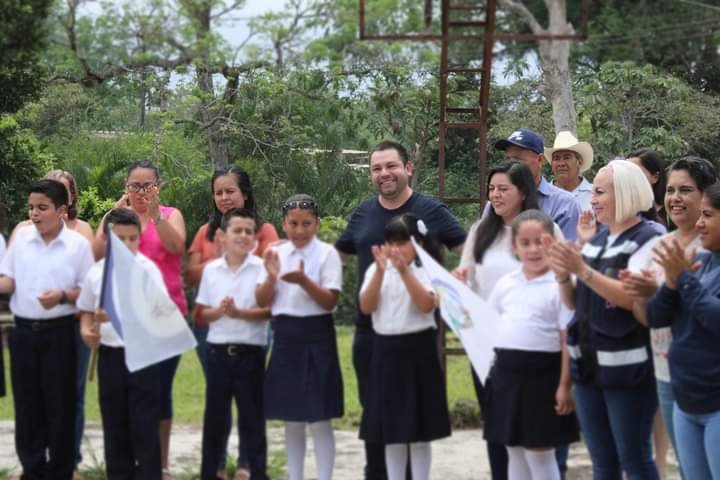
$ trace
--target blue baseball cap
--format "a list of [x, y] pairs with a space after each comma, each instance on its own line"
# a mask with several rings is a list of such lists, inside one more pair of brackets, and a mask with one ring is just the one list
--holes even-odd
[[507, 140], [500, 140], [495, 143], [495, 149], [504, 151], [507, 147], [512, 145], [520, 148], [529, 150], [539, 154], [544, 154], [544, 141], [542, 136], [538, 133], [528, 129], [522, 128], [515, 131], [509, 136]]

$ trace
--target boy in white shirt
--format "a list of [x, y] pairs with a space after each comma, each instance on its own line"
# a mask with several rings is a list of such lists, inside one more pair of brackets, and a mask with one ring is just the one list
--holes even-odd
[[251, 254], [256, 244], [257, 221], [253, 213], [245, 208], [235, 208], [224, 214], [217, 234], [224, 250], [223, 256], [207, 264], [203, 271], [196, 302], [200, 307], [201, 317], [209, 322], [205, 411], [203, 428], [201, 480], [214, 480], [224, 477], [224, 472], [217, 470], [225, 443], [226, 420], [234, 398], [237, 404], [239, 435], [247, 449], [249, 469], [253, 480], [266, 480], [267, 447], [263, 401], [263, 387], [265, 376], [265, 350], [270, 309], [258, 307], [255, 296], [255, 285], [264, 268], [263, 260]]
[[[156, 480], [161, 478], [161, 461], [159, 437], [148, 433], [158, 431], [160, 419], [160, 378], [157, 364], [130, 373], [126, 367], [124, 342], [108, 319], [107, 313], [99, 307], [105, 259], [102, 259], [91, 268], [83, 284], [77, 305], [81, 313], [81, 335], [86, 344], [93, 348], [99, 348], [98, 369], [100, 413], [102, 418], [105, 453], [106, 474], [108, 478], [131, 478], [135, 480]], [[110, 229], [137, 257], [137, 265], [146, 270], [154, 281], [165, 289], [161, 272], [153, 262], [138, 252], [141, 230], [140, 218], [130, 209], [118, 208], [110, 211], [105, 217], [103, 228], [107, 235]]]
[[79, 293], [79, 286], [94, 261], [89, 243], [79, 234], [66, 227], [63, 220], [68, 205], [68, 194], [64, 184], [54, 180], [45, 179], [32, 183], [28, 200], [29, 212], [34, 228], [24, 228], [19, 231], [0, 263], [0, 293], [11, 293], [10, 308], [14, 316], [15, 326], [10, 332], [8, 340], [11, 364], [11, 377], [15, 407], [15, 445], [25, 479], [71, 479], [75, 467], [76, 367], [77, 347], [75, 339], [75, 300]]

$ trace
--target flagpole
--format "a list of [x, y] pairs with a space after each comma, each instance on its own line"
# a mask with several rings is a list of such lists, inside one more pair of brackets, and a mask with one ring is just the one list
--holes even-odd
[[89, 367], [88, 378], [88, 382], [93, 382], [97, 363], [98, 351], [98, 347], [93, 347], [91, 351], [90, 363]]

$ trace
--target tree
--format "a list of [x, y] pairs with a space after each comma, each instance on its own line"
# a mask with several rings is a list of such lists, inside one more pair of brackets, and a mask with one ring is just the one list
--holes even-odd
[[[541, 93], [551, 102], [552, 106], [555, 131], [569, 130], [575, 133], [577, 128], [569, 61], [572, 40], [555, 40], [539, 39], [537, 42], [540, 64], [542, 71], [542, 82], [540, 88]], [[498, 0], [500, 5], [523, 20], [532, 33], [536, 35], [571, 35], [575, 33], [574, 27], [568, 21], [566, 0], [545, 0], [547, 20], [547, 27], [542, 26], [536, 14], [521, 0]]]
[[48, 16], [51, 0], [7, 0], [0, 11], [0, 79], [0, 113], [11, 113], [16, 111], [27, 101], [35, 96], [42, 86], [43, 82], [43, 70], [40, 66], [39, 55], [46, 44], [45, 31], [45, 20]]

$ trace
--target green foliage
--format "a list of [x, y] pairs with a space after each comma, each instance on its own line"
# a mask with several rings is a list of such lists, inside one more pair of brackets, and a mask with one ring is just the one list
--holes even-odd
[[587, 130], [582, 132], [586, 138], [591, 138], [597, 158], [604, 162], [616, 155], [641, 146], [655, 149], [670, 158], [693, 151], [710, 156], [718, 155], [717, 134], [720, 129], [720, 103], [717, 98], [693, 90], [685, 81], [665, 73], [661, 73], [651, 65], [638, 66], [631, 62], [609, 62], [602, 65], [598, 73], [589, 77], [577, 92], [577, 108], [581, 122]]
[[91, 225], [93, 229], [97, 229], [102, 218], [108, 211], [114, 207], [115, 200], [111, 198], [104, 199], [100, 197], [96, 186], [92, 185], [81, 190], [78, 199], [78, 204], [80, 217]]
[[[39, 177], [46, 167], [52, 165], [52, 158], [46, 154], [32, 132], [21, 128], [13, 117], [8, 115], [2, 115], [0, 119], [0, 172], [4, 172], [0, 177], [0, 203], [8, 209], [9, 227], [13, 227], [17, 223], [27, 217], [26, 209], [28, 188], [31, 182]], [[0, 225], [0, 233], [2, 232], [4, 225]]]
[[39, 56], [45, 44], [45, 28], [44, 23], [47, 16], [52, 2], [48, 0], [6, 0], [0, 9], [0, 77], [0, 113], [14, 113], [27, 101], [35, 97], [43, 85], [44, 70], [39, 61]]

